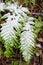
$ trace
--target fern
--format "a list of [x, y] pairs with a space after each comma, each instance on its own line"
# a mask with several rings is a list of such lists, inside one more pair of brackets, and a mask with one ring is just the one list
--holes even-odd
[[[20, 6], [18, 6], [18, 3], [14, 3], [16, 4], [12, 4], [8, 5], [10, 4], [6, 5], [5, 3], [4, 7], [6, 8], [3, 8], [3, 11], [6, 11], [7, 9], [8, 13], [4, 14], [2, 17], [3, 20], [4, 18], [6, 22], [3, 24], [0, 25], [2, 26], [1, 30], [0, 35], [1, 33], [0, 38], [1, 36], [4, 41], [5, 52], [4, 53], [7, 58], [13, 57], [14, 56], [13, 47], [18, 49], [19, 48], [20, 48], [20, 52], [21, 52], [25, 61], [29, 63], [32, 58], [36, 52], [38, 54], [36, 46], [36, 38], [37, 36], [34, 31], [35, 31], [34, 28], [36, 29], [35, 26], [35, 22], [33, 22], [34, 18], [32, 17], [30, 17], [26, 14], [28, 13], [29, 14], [30, 13], [27, 8]], [[2, 11], [1, 9], [0, 11]], [[3, 4], [3, 3], [2, 2], [2, 4]]]
[[[32, 60], [31, 59], [33, 56], [35, 52], [36, 48], [36, 43], [35, 39], [36, 35], [34, 32], [34, 30], [32, 26], [33, 25], [34, 25], [33, 21], [31, 21], [32, 19], [31, 17], [31, 20], [27, 22], [25, 26], [24, 25], [24, 30], [21, 34], [20, 40], [21, 44], [21, 49], [23, 56], [26, 62], [27, 61], [28, 63], [28, 60]], [[29, 62], [30, 62], [31, 61], [29, 61]]]

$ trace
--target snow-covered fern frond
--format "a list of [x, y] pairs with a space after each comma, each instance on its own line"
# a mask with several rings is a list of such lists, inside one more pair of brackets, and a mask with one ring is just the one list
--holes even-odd
[[34, 22], [32, 21], [29, 22], [28, 21], [24, 27], [24, 30], [21, 34], [20, 43], [21, 41], [21, 51], [23, 56], [25, 60], [25, 61], [30, 62], [30, 61], [34, 54], [36, 49], [36, 45], [35, 36], [36, 36], [34, 32], [34, 28], [33, 30], [32, 25], [34, 25]]
[[[4, 3], [4, 8], [1, 9], [3, 10], [0, 10], [1, 11], [6, 11], [7, 9], [8, 13], [6, 13], [6, 14], [2, 16], [2, 20], [4, 17], [5, 21], [7, 21], [3, 24], [1, 24], [2, 28], [1, 29], [1, 36], [5, 42], [4, 41], [4, 45], [6, 49], [5, 54], [7, 54], [8, 59], [11, 55], [12, 57], [12, 51], [13, 53], [12, 48], [13, 47], [18, 48], [16, 47], [20, 46], [20, 51], [21, 51], [25, 61], [27, 62], [31, 62], [30, 61], [32, 58], [35, 52], [36, 48], [36, 40], [35, 42], [36, 34], [34, 33], [34, 29], [35, 23], [33, 22], [34, 18], [32, 17], [30, 17], [26, 14], [29, 13], [28, 9], [24, 7], [16, 5], [18, 4], [16, 2], [15, 4], [5, 5]], [[19, 36], [19, 40], [18, 38]], [[7, 19], [5, 19], [5, 18], [6, 18]]]
[[[7, 20], [6, 20], [6, 23], [0, 25], [2, 25], [2, 28], [1, 28], [1, 36], [5, 42], [4, 45], [6, 49], [6, 52], [5, 53], [10, 53], [11, 54], [9, 50], [10, 50], [11, 47], [14, 47], [17, 48], [19, 44], [18, 40], [17, 39], [16, 33], [17, 31], [16, 31], [21, 26], [16, 19], [11, 19], [14, 18], [10, 14]], [[6, 14], [6, 15], [8, 15]], [[7, 55], [9, 55], [7, 54]], [[9, 13], [8, 13], [9, 14]], [[8, 51], [7, 51], [8, 50]], [[9, 51], [9, 52], [8, 51]], [[9, 56], [10, 56], [10, 55]]]

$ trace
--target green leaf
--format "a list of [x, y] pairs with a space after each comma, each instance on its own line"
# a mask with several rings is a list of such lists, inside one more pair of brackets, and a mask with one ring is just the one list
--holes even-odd
[[11, 0], [5, 0], [6, 5], [7, 4], [10, 4], [11, 2]]
[[31, 4], [35, 5], [35, 0], [24, 0], [24, 3], [26, 7], [27, 5], [33, 3]]
[[16, 62], [12, 61], [11, 65], [19, 65], [19, 61], [14, 61]]
[[29, 2], [29, 0], [24, 0], [24, 4], [27, 6]]
[[41, 28], [43, 25], [43, 21], [42, 23], [41, 17], [38, 17], [38, 19], [35, 19], [35, 26], [39, 28]]
[[30, 0], [30, 1], [34, 6], [35, 4], [35, 0]]
[[6, 57], [7, 58], [12, 58], [13, 57], [13, 53], [10, 49], [6, 49], [4, 53], [4, 54]]

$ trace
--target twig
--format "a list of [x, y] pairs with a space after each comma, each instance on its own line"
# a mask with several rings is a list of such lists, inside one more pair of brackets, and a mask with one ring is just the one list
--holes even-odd
[[43, 17], [43, 13], [30, 13], [33, 15], [42, 15]]

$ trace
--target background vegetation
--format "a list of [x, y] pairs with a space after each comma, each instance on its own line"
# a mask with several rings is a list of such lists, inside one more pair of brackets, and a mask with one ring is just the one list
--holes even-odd
[[[42, 25], [41, 22], [43, 22], [43, 0], [12, 0], [12, 2], [17, 1], [19, 1], [20, 6], [21, 4], [26, 7], [28, 7], [29, 11], [30, 9], [31, 14], [28, 15], [31, 16], [32, 16], [36, 18], [35, 21], [36, 21], [37, 19], [38, 23], [36, 22], [37, 29], [39, 26], [39, 29], [41, 25]], [[6, 59], [3, 55], [3, 58], [1, 55], [3, 54], [2, 47], [3, 45], [0, 44], [0, 58], [1, 57], [0, 61], [0, 65], [2, 64], [5, 65], [9, 64], [10, 65], [26, 65], [25, 61], [24, 63], [21, 56], [22, 55], [17, 53], [19, 53], [19, 50], [15, 49], [16, 54], [14, 55], [16, 55], [15, 58], [7, 59], [6, 61]], [[37, 64], [42, 65], [43, 65], [43, 26], [41, 29], [41, 30], [38, 35], [37, 44], [40, 44], [41, 45], [41, 49], [40, 47], [38, 47], [40, 51], [41, 55], [38, 57], [34, 56], [34, 57], [31, 61], [31, 65], [39, 65]], [[4, 2], [11, 2], [11, 0], [7, 0], [5, 1]], [[40, 29], [37, 30], [35, 32], [37, 33]], [[0, 15], [0, 20], [1, 20], [1, 13]], [[0, 22], [1, 23], [3, 23], [3, 21], [1, 21]], [[2, 0], [2, 2], [4, 1]], [[1, 41], [0, 43], [2, 43]], [[1, 26], [0, 25], [0, 27], [1, 27]], [[3, 40], [3, 42], [4, 42], [4, 41]], [[4, 48], [4, 47], [3, 46], [3, 48]], [[27, 65], [28, 65], [28, 64], [27, 63]], [[1, 0], [0, 0], [0, 1], [1, 1]]]

